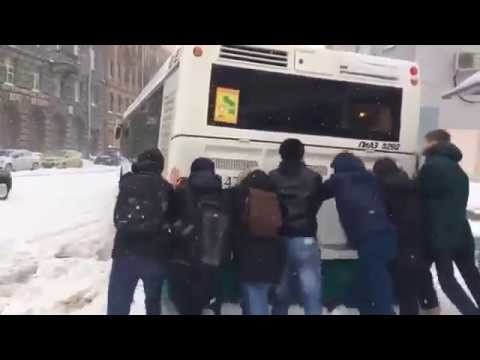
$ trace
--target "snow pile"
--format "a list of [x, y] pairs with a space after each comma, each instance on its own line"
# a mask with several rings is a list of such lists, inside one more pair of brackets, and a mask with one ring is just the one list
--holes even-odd
[[99, 304], [99, 309], [95, 309], [93, 313], [103, 313], [101, 307], [105, 302], [104, 298], [108, 272], [110, 268], [110, 263], [88, 259], [81, 259], [72, 258], [68, 259], [55, 259], [42, 262], [37, 272], [27, 285], [20, 287], [4, 308], [2, 314], [73, 314], [94, 303]]
[[45, 169], [33, 172], [22, 172], [14, 173], [14, 184], [10, 199], [6, 202], [0, 202], [0, 217], [3, 221], [0, 236], [0, 314], [105, 314], [107, 278], [110, 268], [110, 256], [114, 231], [112, 221], [113, 208], [118, 186], [119, 168], [96, 166], [87, 166], [82, 169]]

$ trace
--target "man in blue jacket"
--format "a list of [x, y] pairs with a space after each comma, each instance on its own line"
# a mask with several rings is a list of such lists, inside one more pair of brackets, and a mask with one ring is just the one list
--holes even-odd
[[366, 169], [361, 159], [350, 153], [341, 153], [335, 157], [331, 165], [335, 172], [324, 184], [324, 191], [326, 199], [335, 198], [341, 224], [345, 232], [350, 246], [358, 251], [359, 259], [358, 279], [355, 283], [354, 298], [361, 314], [394, 315], [393, 305], [394, 301], [391, 275], [388, 268], [396, 253], [396, 235], [393, 227], [387, 215], [380, 184], [373, 174]]

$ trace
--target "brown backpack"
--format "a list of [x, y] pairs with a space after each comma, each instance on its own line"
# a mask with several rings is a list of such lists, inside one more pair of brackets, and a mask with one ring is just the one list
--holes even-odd
[[277, 238], [282, 224], [282, 216], [279, 199], [275, 193], [263, 191], [258, 189], [249, 188], [249, 193], [246, 199], [243, 218], [245, 224], [253, 236], [260, 238]]

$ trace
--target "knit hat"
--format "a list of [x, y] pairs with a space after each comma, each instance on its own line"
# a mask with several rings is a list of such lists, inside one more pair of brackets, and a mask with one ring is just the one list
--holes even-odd
[[200, 171], [207, 171], [213, 173], [215, 172], [215, 165], [213, 161], [207, 158], [197, 158], [192, 162], [191, 167], [191, 173], [197, 172]]

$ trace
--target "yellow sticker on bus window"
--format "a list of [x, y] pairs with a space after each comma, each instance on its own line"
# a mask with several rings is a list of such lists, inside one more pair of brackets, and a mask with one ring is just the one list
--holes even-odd
[[214, 121], [224, 123], [236, 125], [238, 121], [238, 114], [239, 102], [240, 90], [218, 87], [216, 94], [216, 101], [215, 106]]

